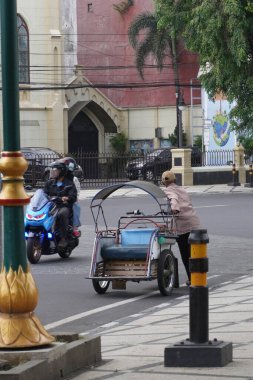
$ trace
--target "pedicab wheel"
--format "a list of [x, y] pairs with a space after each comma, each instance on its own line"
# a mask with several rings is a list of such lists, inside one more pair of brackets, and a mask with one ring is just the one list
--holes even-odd
[[173, 254], [171, 250], [167, 249], [162, 251], [158, 260], [157, 276], [158, 286], [159, 290], [162, 295], [167, 296], [171, 294], [173, 290], [173, 288], [175, 284], [176, 273], [175, 266], [175, 259]]
[[104, 294], [107, 290], [110, 284], [110, 281], [104, 281], [94, 280], [93, 278], [92, 283], [95, 290], [98, 294]]
[[27, 253], [27, 257], [30, 263], [33, 264], [37, 264], [39, 261], [41, 257], [42, 249], [40, 242], [38, 238], [31, 237], [27, 239], [26, 249]]

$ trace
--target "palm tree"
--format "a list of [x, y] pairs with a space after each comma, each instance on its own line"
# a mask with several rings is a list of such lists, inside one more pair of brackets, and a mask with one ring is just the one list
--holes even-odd
[[[164, 28], [160, 31], [157, 26], [158, 20], [155, 14], [149, 12], [145, 12], [138, 15], [129, 26], [128, 33], [130, 43], [135, 50], [136, 56], [136, 67], [142, 79], [144, 79], [144, 73], [145, 61], [149, 54], [153, 54], [156, 60], [158, 68], [162, 70], [166, 56], [171, 56], [172, 64], [174, 75], [174, 79], [177, 97], [176, 99], [177, 115], [177, 128], [179, 128], [180, 118], [178, 107], [179, 105], [179, 100], [181, 95], [179, 82], [178, 55], [177, 49], [178, 45], [178, 41], [175, 35], [175, 31]], [[145, 30], [144, 36], [140, 41], [139, 39], [140, 31]], [[179, 129], [178, 131], [178, 145], [180, 142]]]
[[[177, 49], [177, 40], [169, 30], [164, 28], [161, 30], [158, 29], [157, 24], [158, 21], [155, 14], [149, 12], [145, 12], [138, 15], [129, 26], [128, 33], [130, 43], [135, 50], [136, 56], [136, 66], [142, 79], [144, 79], [144, 73], [145, 61], [149, 54], [153, 54], [156, 60], [158, 68], [162, 70], [166, 56], [171, 56], [174, 74], [175, 83], [177, 86], [179, 82]], [[144, 37], [139, 41], [139, 35], [142, 30], [145, 30]]]

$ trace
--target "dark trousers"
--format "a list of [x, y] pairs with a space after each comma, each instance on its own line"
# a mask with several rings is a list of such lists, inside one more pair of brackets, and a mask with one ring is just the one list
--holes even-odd
[[191, 247], [189, 243], [188, 244], [188, 240], [190, 233], [190, 232], [182, 235], [181, 235], [177, 238], [177, 242], [181, 256], [185, 269], [187, 273], [188, 279], [190, 280], [189, 264], [189, 260], [191, 253]]
[[58, 212], [57, 215], [57, 225], [59, 229], [61, 238], [66, 238], [67, 234], [67, 230], [69, 223], [70, 213], [70, 209], [67, 207], [61, 207]]

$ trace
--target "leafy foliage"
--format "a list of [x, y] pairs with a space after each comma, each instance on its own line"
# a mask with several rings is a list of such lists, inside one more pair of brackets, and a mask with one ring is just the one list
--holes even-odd
[[117, 153], [124, 152], [126, 151], [127, 138], [126, 137], [124, 134], [124, 133], [121, 132], [114, 135], [110, 140], [112, 146]]
[[156, 4], [156, 15], [159, 30], [166, 30], [172, 25], [177, 34], [183, 36], [185, 42], [188, 49], [199, 54], [200, 62], [202, 69], [200, 80], [210, 97], [214, 97], [216, 93], [223, 93], [231, 103], [235, 100], [235, 105], [230, 114], [231, 121], [234, 128], [240, 131], [253, 130], [253, 5], [251, 0], [155, 0]]
[[[135, 18], [130, 25], [128, 32], [129, 40], [136, 53], [136, 66], [142, 79], [144, 79], [144, 74], [145, 62], [149, 55], [154, 55], [158, 68], [162, 70], [164, 62], [167, 56], [171, 58], [174, 76], [174, 81], [177, 93], [179, 94], [180, 90], [179, 81], [178, 52], [179, 42], [181, 42], [177, 37], [176, 29], [174, 27], [173, 23], [162, 28], [158, 28], [158, 20], [157, 15], [149, 12], [144, 12]], [[177, 145], [177, 134], [175, 133], [169, 136], [172, 145]], [[182, 138], [184, 142], [185, 138], [183, 134]], [[140, 36], [141, 30], [144, 35]]]
[[194, 139], [193, 145], [197, 147], [201, 150], [202, 150], [202, 135], [196, 135]]
[[[128, 34], [130, 43], [135, 50], [136, 54], [136, 66], [142, 79], [144, 79], [144, 72], [143, 74], [146, 59], [151, 53], [155, 58], [159, 69], [162, 70], [163, 64], [167, 55], [172, 56], [174, 64], [174, 69], [175, 78], [178, 78], [178, 73], [175, 73], [177, 69], [176, 61], [177, 57], [176, 47], [177, 43], [175, 35], [170, 28], [166, 28], [158, 29], [157, 24], [158, 21], [156, 15], [149, 12], [145, 12], [138, 15], [132, 22], [129, 27]], [[140, 31], [144, 32], [144, 37], [140, 38]]]
[[238, 136], [240, 137], [238, 139], [240, 143], [241, 143], [245, 150], [245, 154], [247, 156], [245, 157], [250, 156], [253, 154], [253, 133], [249, 134], [251, 135]]
[[[168, 135], [168, 139], [173, 147], [177, 147], [178, 145], [178, 133], [177, 128], [176, 126], [173, 133]], [[184, 148], [187, 144], [187, 137], [185, 132], [182, 132], [182, 146], [184, 146]]]

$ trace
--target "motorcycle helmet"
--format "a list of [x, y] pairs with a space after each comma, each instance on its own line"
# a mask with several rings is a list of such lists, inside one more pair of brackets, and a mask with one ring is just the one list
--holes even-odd
[[65, 157], [57, 161], [63, 163], [64, 163], [67, 169], [67, 171], [73, 172], [75, 168], [75, 164], [72, 162], [70, 157]]
[[56, 179], [58, 179], [65, 176], [67, 172], [67, 167], [64, 162], [61, 162], [61, 160], [60, 160], [53, 162], [51, 165], [51, 170], [50, 177]]
[[70, 162], [68, 165], [68, 170], [71, 172], [73, 172], [75, 168], [75, 166], [73, 162]]

